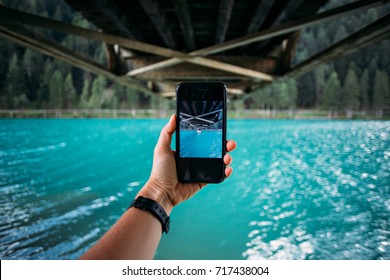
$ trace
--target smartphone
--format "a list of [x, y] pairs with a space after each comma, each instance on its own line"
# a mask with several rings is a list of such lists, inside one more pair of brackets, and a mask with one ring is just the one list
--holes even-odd
[[226, 87], [223, 83], [217, 82], [187, 82], [178, 84], [176, 91], [177, 108], [176, 129], [176, 159], [177, 173], [179, 181], [184, 183], [191, 182], [220, 183], [225, 179], [225, 166], [223, 159], [226, 152]]

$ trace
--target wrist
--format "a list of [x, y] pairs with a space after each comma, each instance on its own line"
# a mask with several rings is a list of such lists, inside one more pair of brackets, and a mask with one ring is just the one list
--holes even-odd
[[139, 192], [136, 197], [141, 196], [154, 200], [156, 202], [161, 205], [169, 216], [173, 208], [173, 205], [169, 198], [169, 196], [166, 191], [163, 190], [151, 182], [149, 180]]

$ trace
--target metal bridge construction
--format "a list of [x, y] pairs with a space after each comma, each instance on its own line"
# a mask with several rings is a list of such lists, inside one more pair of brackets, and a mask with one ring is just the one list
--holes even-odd
[[[333, 9], [321, 10], [329, 0], [221, 0], [217, 1], [203, 0], [172, 0], [168, 1], [146, 0], [131, 1], [119, 0], [64, 0], [74, 9], [95, 26], [96, 30], [87, 29], [0, 5], [0, 36], [80, 68], [105, 77], [123, 85], [145, 92], [168, 97], [174, 96], [175, 85], [181, 81], [201, 80], [208, 81], [221, 81], [227, 84], [230, 96], [234, 95], [239, 96], [284, 77], [295, 77], [312, 70], [317, 66], [330, 61], [390, 36], [390, 14], [381, 18], [301, 63], [292, 66], [291, 62], [301, 29], [309, 26], [389, 3], [382, 0], [360, 0]], [[107, 52], [107, 62], [104, 66], [69, 49], [38, 32], [35, 27], [47, 29], [85, 38], [104, 42]]]
[[193, 129], [197, 130], [212, 129], [222, 128], [223, 108], [222, 110], [223, 102], [221, 101], [208, 101], [210, 102], [200, 101], [196, 102], [190, 101], [181, 101], [180, 105], [180, 115], [181, 119], [180, 124], [181, 129]]

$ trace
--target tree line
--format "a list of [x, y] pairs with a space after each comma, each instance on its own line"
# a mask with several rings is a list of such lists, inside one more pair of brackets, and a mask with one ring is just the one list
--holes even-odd
[[[0, 108], [11, 109], [72, 109], [76, 108], [83, 109], [99, 108], [104, 109], [131, 109], [160, 108], [162, 100], [155, 96], [150, 96], [132, 89], [119, 86], [104, 78], [87, 72], [0, 38]], [[295, 79], [281, 79], [269, 86], [255, 90], [239, 100], [232, 100], [230, 107], [238, 109], [267, 109], [271, 110], [305, 108], [326, 109], [338, 113], [349, 115], [354, 111], [375, 112], [377, 116], [382, 116], [383, 112], [387, 113], [390, 106], [390, 91], [389, 87], [390, 59], [388, 52], [390, 40], [386, 39], [333, 62], [319, 66], [316, 70]], [[382, 16], [390, 12], [388, 5], [379, 9], [372, 9], [306, 28], [301, 31], [293, 62], [298, 63], [317, 53]], [[37, 0], [23, 1], [0, 0], [0, 4], [52, 18], [75, 25], [91, 29], [95, 28], [79, 14], [74, 12], [62, 1]], [[89, 57], [102, 64], [106, 63], [103, 43], [96, 42], [47, 30], [41, 32], [77, 52]], [[325, 8], [327, 9], [350, 2], [346, 0], [330, 0]]]
[[[301, 76], [293, 81], [283, 80], [266, 87], [254, 91], [245, 98], [244, 107], [249, 108], [274, 109], [303, 108], [311, 108], [331, 110], [336, 114], [341, 113], [347, 116], [358, 110], [364, 114], [370, 112], [380, 117], [384, 112], [389, 114], [390, 102], [389, 76], [390, 72], [390, 57], [388, 53], [390, 45], [390, 40], [386, 39], [362, 49], [328, 64], [323, 64], [311, 72]], [[300, 30], [300, 38], [293, 60], [294, 65], [314, 55], [390, 12], [390, 7], [388, 5], [380, 8], [374, 8], [361, 12], [349, 15]], [[350, 2], [346, 0], [330, 0], [325, 8], [329, 9]]]
[[[98, 76], [49, 57], [31, 49], [22, 47], [4, 39], [0, 38], [0, 108], [7, 109], [90, 109], [94, 108], [107, 109], [143, 109], [160, 106], [161, 101], [155, 96], [151, 96], [116, 84], [102, 76]], [[79, 14], [71, 10], [64, 1], [39, 0], [23, 1], [0, 0], [0, 4], [20, 10], [31, 12], [38, 15], [51, 18], [74, 25], [90, 29], [96, 29]], [[104, 65], [106, 62], [106, 58], [103, 44], [98, 42], [45, 30], [40, 32], [67, 47]]]

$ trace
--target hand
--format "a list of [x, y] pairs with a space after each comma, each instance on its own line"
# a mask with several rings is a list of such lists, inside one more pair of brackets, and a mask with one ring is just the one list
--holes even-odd
[[[172, 115], [167, 125], [161, 131], [159, 139], [154, 150], [154, 157], [151, 175], [148, 181], [138, 194], [138, 196], [143, 196], [155, 200], [164, 208], [168, 215], [174, 206], [188, 199], [205, 186], [206, 186], [206, 183], [187, 183], [185, 184], [178, 181], [176, 170], [175, 152], [171, 150], [170, 145], [172, 136], [176, 128], [176, 116]], [[225, 170], [226, 178], [230, 176], [233, 170], [229, 165], [232, 163], [232, 158], [228, 153], [224, 157], [224, 162], [227, 166]], [[233, 151], [236, 147], [236, 143], [230, 140], [226, 142], [226, 148], [227, 152]]]

